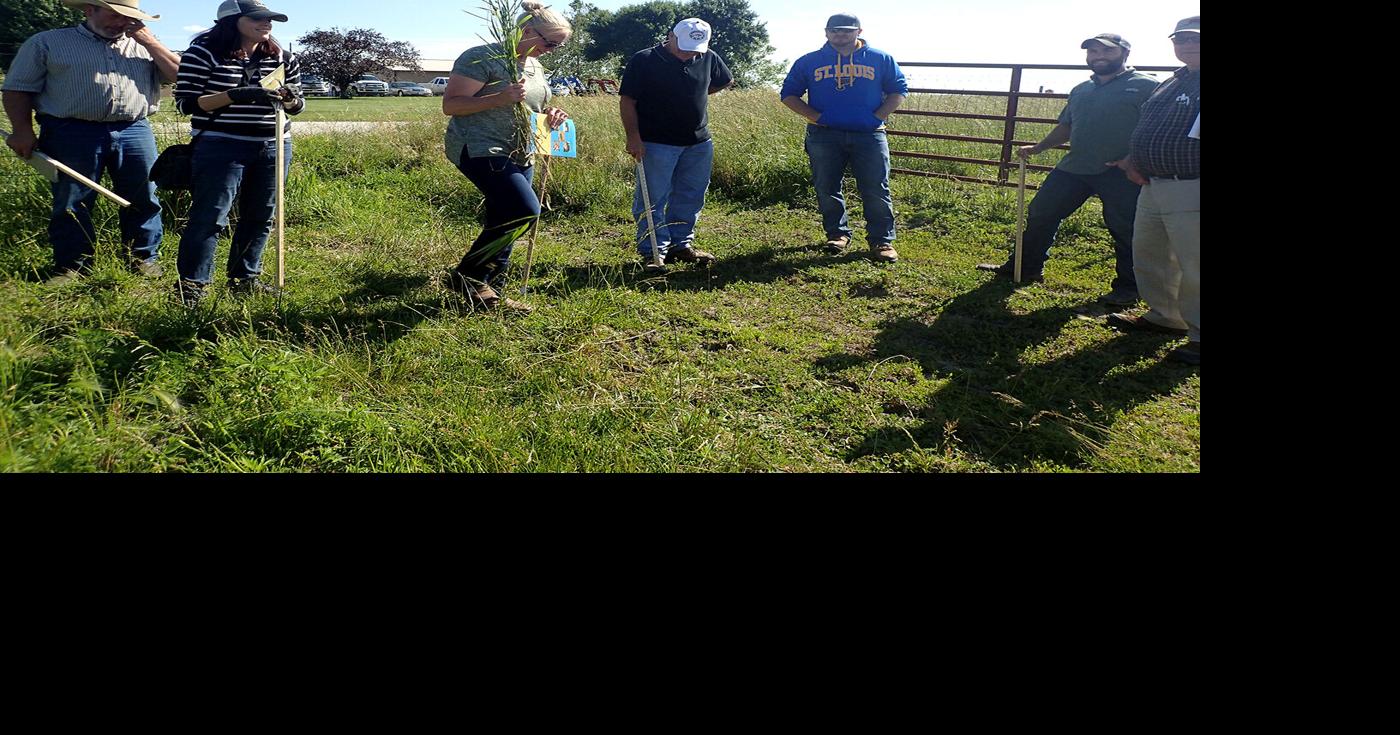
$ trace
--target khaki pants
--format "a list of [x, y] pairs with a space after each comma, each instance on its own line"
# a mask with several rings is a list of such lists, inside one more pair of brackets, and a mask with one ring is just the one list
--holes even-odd
[[1134, 268], [1140, 295], [1151, 309], [1145, 318], [1159, 325], [1188, 329], [1190, 341], [1200, 342], [1200, 181], [1153, 178], [1149, 185], [1142, 187], [1137, 205], [1133, 242]]

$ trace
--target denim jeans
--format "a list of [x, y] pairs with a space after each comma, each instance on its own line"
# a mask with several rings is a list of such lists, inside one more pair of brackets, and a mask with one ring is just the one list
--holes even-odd
[[[691, 146], [678, 146], [646, 142], [643, 163], [658, 247], [663, 258], [670, 248], [683, 249], [694, 246], [694, 230], [704, 203], [710, 180], [714, 153], [713, 140], [708, 140]], [[638, 224], [638, 251], [644, 259], [651, 259], [651, 241], [640, 182], [634, 191], [633, 216]]]
[[806, 131], [805, 147], [811, 166], [813, 182], [826, 236], [832, 238], [851, 235], [842, 188], [843, 176], [849, 163], [863, 204], [867, 230], [867, 245], [874, 246], [892, 243], [895, 238], [895, 220], [889, 185], [890, 159], [885, 131], [863, 132], [844, 131], [810, 124]]
[[[181, 279], [206, 284], [211, 282], [215, 252], [219, 237], [228, 228], [228, 216], [237, 194], [238, 206], [238, 222], [232, 238], [227, 269], [228, 279], [242, 279], [259, 276], [261, 269], [261, 256], [273, 224], [275, 213], [276, 178], [276, 141], [248, 141], [205, 135], [195, 138], [192, 160], [192, 200], [187, 227], [180, 241], [177, 265]], [[292, 162], [292, 145], [290, 140], [284, 142], [287, 170]]]
[[1041, 275], [1054, 238], [1062, 222], [1094, 195], [1101, 197], [1104, 220], [1114, 241], [1116, 264], [1116, 275], [1110, 287], [1116, 289], [1123, 288], [1136, 290], [1132, 247], [1135, 213], [1141, 187], [1131, 182], [1120, 168], [1107, 168], [1103, 173], [1092, 175], [1072, 174], [1057, 168], [1049, 174], [1027, 209], [1027, 219], [1023, 236], [1022, 274]]
[[483, 194], [485, 206], [484, 228], [457, 266], [457, 271], [467, 278], [489, 284], [494, 288], [501, 286], [505, 277], [514, 242], [523, 236], [540, 212], [540, 204], [532, 188], [533, 167], [521, 167], [507, 156], [470, 157], [464, 149], [458, 167]]
[[[150, 170], [157, 157], [157, 149], [150, 125], [144, 120], [128, 123], [97, 123], [73, 119], [38, 116], [41, 131], [39, 150], [97, 182], [105, 169], [111, 177], [113, 190], [132, 205], [120, 209], [118, 216], [122, 240], [132, 259], [148, 262], [156, 262], [163, 231], [161, 208], [155, 194], [155, 185], [149, 181]], [[51, 185], [54, 199], [49, 228], [49, 235], [57, 270], [84, 269], [91, 265], [96, 239], [91, 213], [99, 195], [95, 191], [60, 173], [58, 183]]]

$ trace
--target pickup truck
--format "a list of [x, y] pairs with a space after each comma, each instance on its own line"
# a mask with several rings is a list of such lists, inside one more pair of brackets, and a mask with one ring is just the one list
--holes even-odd
[[354, 96], [387, 96], [391, 93], [388, 84], [371, 74], [361, 74], [350, 83], [349, 89]]

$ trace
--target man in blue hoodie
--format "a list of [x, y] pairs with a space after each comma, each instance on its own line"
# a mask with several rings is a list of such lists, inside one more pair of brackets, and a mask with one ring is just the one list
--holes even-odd
[[852, 14], [831, 15], [826, 27], [827, 45], [798, 59], [786, 77], [780, 93], [783, 104], [809, 121], [805, 143], [826, 235], [828, 252], [840, 255], [852, 238], [841, 186], [847, 164], [852, 169], [864, 207], [871, 258], [877, 262], [895, 262], [898, 256], [891, 244], [895, 237], [895, 222], [889, 186], [890, 157], [883, 123], [908, 95], [906, 78], [891, 55], [868, 46], [860, 37], [860, 21]]

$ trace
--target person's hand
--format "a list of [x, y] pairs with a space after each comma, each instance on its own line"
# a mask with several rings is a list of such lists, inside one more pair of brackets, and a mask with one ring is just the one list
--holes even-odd
[[1042, 151], [1037, 150], [1037, 145], [1027, 145], [1017, 148], [1017, 154], [1022, 160], [1029, 161], [1031, 157]]
[[265, 104], [281, 100], [279, 93], [256, 85], [239, 87], [228, 90], [227, 94], [232, 102], [236, 104]]
[[142, 21], [133, 19], [129, 24], [125, 34], [135, 41], [135, 42], [144, 47], [159, 42], [156, 37]]
[[289, 86], [284, 86], [275, 91], [278, 100], [285, 104], [295, 106], [296, 101], [303, 97], [299, 90]]
[[564, 121], [569, 119], [568, 113], [561, 109], [556, 107], [551, 107], [544, 110], [547, 117], [548, 122], [551, 129], [557, 129], [562, 125]]
[[508, 86], [498, 95], [501, 100], [501, 106], [503, 107], [518, 103], [523, 102], [525, 98], [525, 88], [524, 79]]
[[7, 140], [7, 144], [19, 157], [27, 160], [32, 156], [33, 152], [37, 146], [37, 137], [31, 132], [23, 133], [19, 131], [10, 135]]
[[1114, 167], [1123, 170], [1130, 181], [1141, 186], [1145, 186], [1149, 184], [1149, 180], [1135, 167], [1130, 156], [1119, 160], [1106, 163], [1106, 167]]
[[640, 137], [632, 138], [628, 137], [626, 148], [627, 153], [639, 162], [644, 158], [646, 148]]

